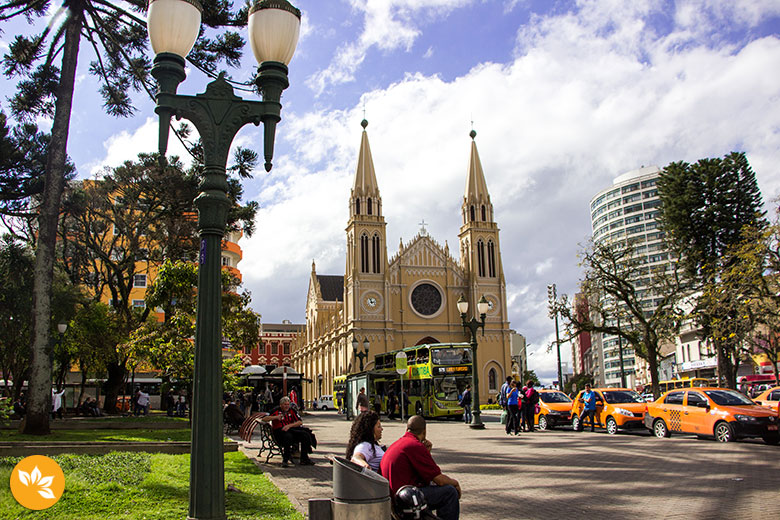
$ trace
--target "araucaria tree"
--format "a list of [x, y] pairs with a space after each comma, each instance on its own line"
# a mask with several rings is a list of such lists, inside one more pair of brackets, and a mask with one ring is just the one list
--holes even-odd
[[767, 226], [762, 209], [762, 201], [755, 175], [744, 154], [735, 152], [720, 158], [701, 159], [694, 164], [679, 162], [669, 164], [664, 170], [657, 184], [661, 205], [658, 219], [666, 237], [669, 248], [678, 255], [686, 275], [696, 286], [702, 296], [697, 299], [693, 314], [704, 338], [711, 340], [717, 355], [720, 384], [736, 388], [736, 376], [740, 358], [741, 334], [715, 334], [715, 327], [738, 318], [733, 301], [743, 296], [729, 292], [723, 284], [724, 272], [740, 260], [728, 252], [743, 241], [743, 230], [748, 227], [761, 231]]
[[675, 261], [657, 266], [648, 266], [644, 261], [644, 255], [639, 255], [630, 241], [621, 240], [611, 241], [604, 240], [590, 243], [581, 254], [581, 264], [586, 270], [581, 286], [588, 303], [587, 313], [571, 303], [565, 294], [556, 304], [571, 336], [586, 332], [594, 332], [613, 335], [622, 339], [624, 348], [629, 346], [634, 354], [647, 362], [655, 396], [659, 395], [658, 378], [658, 367], [662, 342], [670, 340], [678, 329], [681, 313], [678, 308], [678, 302], [685, 289], [684, 282], [678, 273]]
[[[94, 59], [89, 65], [89, 73], [97, 77], [106, 112], [117, 117], [133, 114], [132, 93], [143, 90], [151, 96], [154, 89], [150, 76], [145, 20], [140, 15], [147, 7], [147, 0], [126, 0], [122, 3], [99, 0], [65, 0], [52, 19], [47, 20], [52, 2], [45, 0], [10, 0], [0, 5], [0, 22], [23, 17], [35, 27], [43, 27], [37, 34], [16, 36], [2, 61], [3, 71], [7, 77], [20, 76], [17, 92], [11, 101], [11, 112], [16, 119], [31, 121], [38, 117], [52, 118], [52, 127], [45, 166], [44, 180], [37, 220], [35, 260], [35, 280], [33, 290], [32, 369], [29, 382], [28, 409], [21, 429], [26, 433], [45, 434], [49, 432], [51, 362], [46, 351], [50, 341], [51, 295], [58, 218], [65, 179], [69, 128], [78, 60], [83, 41]], [[213, 72], [222, 59], [231, 66], [238, 66], [244, 41], [237, 32], [228, 31], [215, 39], [208, 39], [202, 31], [188, 59], [202, 70]], [[246, 24], [247, 5], [235, 11], [231, 3], [220, 0], [201, 0], [203, 27], [242, 26]]]

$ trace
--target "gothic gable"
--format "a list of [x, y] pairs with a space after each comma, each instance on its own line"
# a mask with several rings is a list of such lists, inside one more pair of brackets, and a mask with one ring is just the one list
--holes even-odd
[[455, 260], [450, 256], [448, 247], [443, 247], [426, 234], [418, 234], [407, 246], [402, 244], [398, 253], [391, 259], [388, 271], [392, 276], [397, 273], [402, 265], [405, 269], [421, 273], [449, 269], [454, 271], [455, 277], [461, 280], [466, 280], [466, 276]]

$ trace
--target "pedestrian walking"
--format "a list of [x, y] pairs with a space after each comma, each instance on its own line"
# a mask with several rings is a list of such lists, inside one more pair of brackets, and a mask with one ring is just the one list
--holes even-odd
[[512, 377], [507, 377], [505, 383], [501, 386], [498, 397], [498, 403], [506, 412], [507, 408], [507, 399], [506, 397], [511, 388], [511, 382], [513, 381]]
[[[588, 417], [590, 422], [591, 432], [594, 432], [594, 425], [596, 418], [596, 406], [597, 396], [592, 390], [590, 384], [586, 384], [585, 389], [581, 397], [581, 400], [584, 404], [584, 406], [579, 426], [578, 431], [582, 431], [584, 427], [585, 418]], [[601, 427], [600, 419], [599, 421], [599, 427]]]
[[507, 421], [505, 429], [507, 435], [514, 433], [514, 435], [519, 435], [520, 419], [519, 413], [520, 393], [520, 389], [518, 389], [516, 381], [512, 380], [510, 384], [510, 388], [506, 396], [508, 415]]
[[471, 389], [471, 385], [467, 385], [462, 395], [460, 400], [459, 405], [464, 408], [464, 421], [466, 424], [470, 424], [472, 420], [472, 413], [471, 408], [472, 404]]
[[65, 389], [58, 393], [55, 389], [52, 389], [52, 419], [55, 419], [57, 415], [61, 420], [63, 417], [63, 411], [62, 400], [65, 393]]

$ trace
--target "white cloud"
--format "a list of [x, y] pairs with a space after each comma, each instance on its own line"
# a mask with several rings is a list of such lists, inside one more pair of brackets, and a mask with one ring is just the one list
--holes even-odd
[[363, 30], [357, 39], [342, 46], [329, 66], [310, 77], [306, 84], [320, 94], [329, 86], [353, 81], [355, 73], [365, 60], [367, 52], [374, 47], [386, 52], [402, 49], [408, 52], [421, 32], [420, 26], [430, 21], [445, 16], [454, 9], [462, 7], [475, 0], [349, 0], [353, 10], [363, 15]]
[[[515, 59], [505, 64], [484, 63], [450, 82], [436, 76], [410, 75], [383, 89], [369, 92], [349, 111], [287, 114], [281, 136], [299, 151], [279, 158], [259, 197], [264, 207], [259, 216], [257, 235], [242, 242], [246, 257], [241, 267], [246, 285], [253, 290], [256, 309], [272, 320], [302, 320], [311, 258], [316, 259], [319, 274], [343, 274], [348, 198], [358, 150], [363, 100], [370, 106], [369, 135], [387, 223], [388, 254], [396, 252], [399, 237], [410, 240], [424, 217], [430, 234], [457, 255], [457, 237], [469, 149], [470, 114], [475, 114], [477, 141], [499, 228], [511, 326], [537, 345], [547, 344], [554, 331], [546, 309], [546, 284], [556, 282], [560, 293], [574, 293], [580, 274], [575, 253], [590, 232], [588, 200], [621, 173], [641, 166], [723, 155], [733, 150], [746, 150], [767, 201], [780, 193], [780, 178], [773, 174], [780, 157], [776, 144], [780, 135], [780, 86], [767, 71], [780, 70], [780, 40], [776, 37], [760, 38], [741, 47], [717, 43], [716, 25], [705, 44], [692, 40], [691, 25], [681, 22], [663, 35], [655, 35], [647, 19], [657, 14], [655, 2], [580, 1], [578, 12], [535, 18], [529, 26], [519, 29]], [[419, 26], [408, 16], [418, 9], [438, 7], [443, 13], [467, 2], [388, 1], [352, 4], [365, 15], [367, 25], [381, 20], [400, 30], [383, 48], [406, 48], [413, 42]], [[368, 48], [381, 46], [364, 26], [365, 39], [346, 50], [362, 60]], [[338, 57], [329, 69], [330, 81], [350, 79], [353, 69], [337, 66]], [[541, 364], [531, 363], [540, 375], [552, 373], [549, 355], [538, 353]], [[742, 23], [748, 24], [760, 14], [775, 8], [761, 2]], [[569, 362], [569, 347], [562, 353]], [[718, 11], [709, 17], [726, 17]]]

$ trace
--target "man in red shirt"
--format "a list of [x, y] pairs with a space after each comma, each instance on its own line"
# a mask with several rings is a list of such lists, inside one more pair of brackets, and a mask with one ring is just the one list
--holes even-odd
[[310, 459], [308, 455], [311, 451], [311, 437], [308, 431], [302, 428], [303, 422], [297, 412], [291, 407], [291, 403], [289, 397], [281, 397], [279, 407], [260, 420], [267, 422], [271, 422], [272, 432], [277, 443], [282, 447], [283, 453], [283, 459], [282, 466], [287, 467], [292, 461], [291, 449], [293, 445], [300, 443], [300, 465], [314, 465], [314, 462]]
[[419, 488], [424, 495], [429, 509], [434, 510], [442, 520], [457, 520], [459, 516], [459, 501], [461, 490], [459, 482], [442, 473], [439, 467], [434, 461], [426, 444], [426, 420], [420, 416], [412, 416], [407, 423], [407, 432], [387, 449], [381, 461], [381, 474], [389, 480], [392, 497], [402, 486], [411, 485]]

